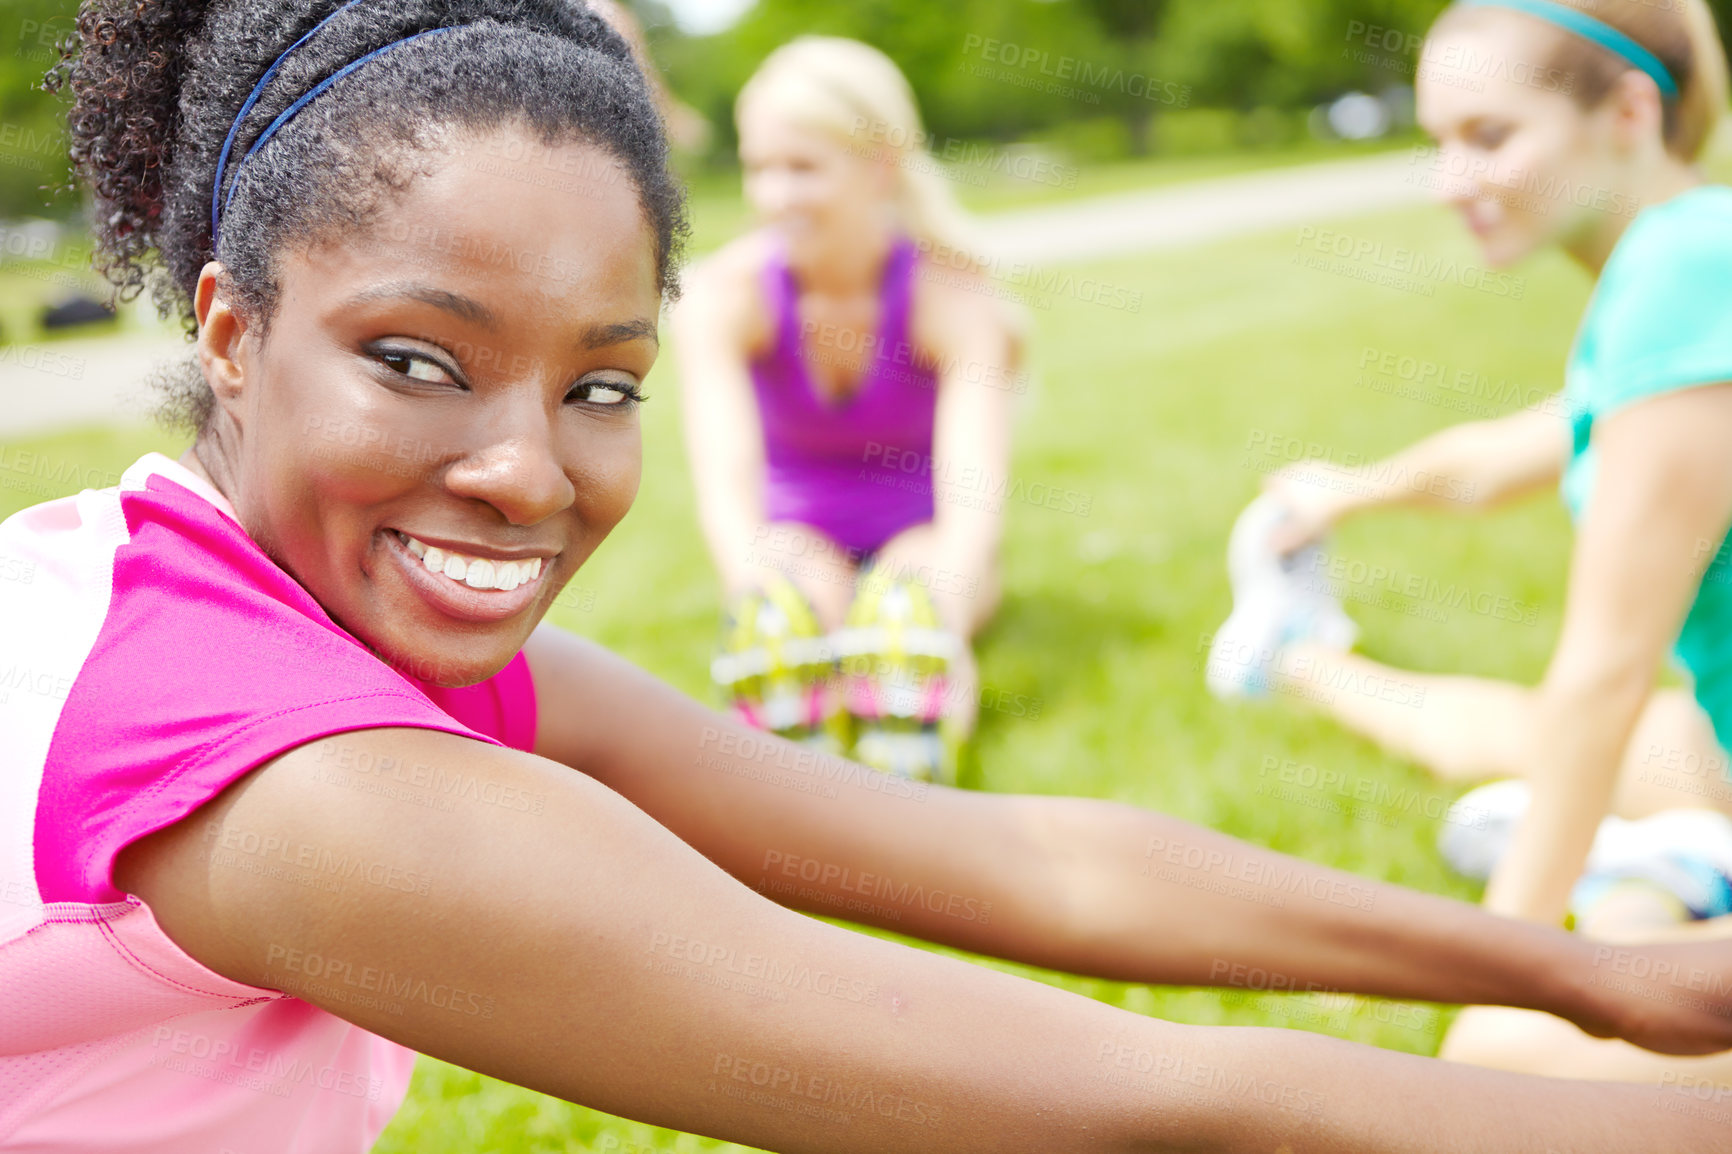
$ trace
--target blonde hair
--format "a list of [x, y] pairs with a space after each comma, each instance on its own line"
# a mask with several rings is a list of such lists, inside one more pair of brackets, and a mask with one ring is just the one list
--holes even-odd
[[765, 59], [740, 92], [735, 104], [736, 125], [748, 104], [760, 104], [793, 123], [832, 134], [844, 142], [855, 155], [878, 157], [891, 163], [897, 175], [897, 209], [903, 225], [918, 243], [963, 254], [972, 263], [980, 263], [971, 221], [956, 200], [942, 167], [930, 151], [914, 94], [904, 75], [889, 57], [865, 43], [838, 37], [802, 36], [778, 48]]
[[[1663, 132], [1667, 151], [1687, 162], [1698, 159], [1716, 132], [1728, 104], [1728, 63], [1712, 12], [1704, 0], [1560, 0], [1567, 5], [1625, 33], [1659, 58], [1678, 84], [1679, 98], [1666, 104]], [[1597, 106], [1631, 65], [1616, 54], [1562, 28], [1547, 24], [1546, 29], [1553, 35], [1552, 53], [1545, 65], [1572, 79], [1571, 97], [1584, 109]], [[1448, 8], [1433, 27], [1434, 33], [1445, 24], [1483, 18], [1484, 13], [1501, 11], [1494, 5]]]

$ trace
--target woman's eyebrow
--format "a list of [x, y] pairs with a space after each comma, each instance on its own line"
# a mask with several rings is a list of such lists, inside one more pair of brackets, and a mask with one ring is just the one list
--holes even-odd
[[583, 348], [592, 349], [635, 340], [647, 339], [660, 346], [656, 320], [640, 318], [634, 321], [592, 325], [584, 331], [582, 342]]
[[362, 291], [350, 299], [345, 307], [400, 298], [409, 298], [444, 310], [466, 321], [490, 329], [498, 328], [498, 319], [495, 313], [482, 303], [457, 293], [414, 282], [394, 282], [375, 286]]
[[[391, 282], [365, 289], [349, 299], [343, 307], [347, 308], [378, 301], [408, 298], [442, 309], [464, 320], [488, 329], [498, 329], [498, 317], [489, 307], [474, 299], [452, 291], [414, 282]], [[626, 342], [646, 339], [659, 346], [658, 325], [654, 318], [639, 318], [631, 321], [593, 324], [584, 329], [580, 341], [583, 348], [593, 349]]]

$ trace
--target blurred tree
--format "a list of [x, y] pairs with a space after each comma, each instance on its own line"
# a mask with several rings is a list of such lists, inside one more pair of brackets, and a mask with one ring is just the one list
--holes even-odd
[[[1107, 35], [1121, 44], [1130, 76], [1137, 77], [1136, 66], [1147, 59], [1147, 47], [1159, 28], [1170, 6], [1170, 0], [1077, 0]], [[1169, 93], [1162, 83], [1145, 74], [1138, 83], [1127, 78], [1124, 92], [1115, 94], [1128, 128], [1132, 151], [1139, 155], [1148, 154], [1151, 146], [1151, 127], [1160, 98], [1151, 94], [1151, 88], [1165, 96]], [[1183, 99], [1182, 90], [1174, 90], [1168, 104]]]
[[[1283, 116], [1355, 89], [1376, 92], [1413, 81], [1417, 40], [1447, 0], [944, 0], [760, 0], [733, 28], [712, 37], [684, 37], [674, 25], [664, 0], [627, 0], [646, 26], [651, 46], [673, 89], [716, 127], [712, 157], [728, 161], [735, 151], [732, 99], [752, 70], [775, 46], [804, 33], [857, 37], [886, 51], [911, 80], [930, 130], [938, 138], [1015, 140], [1043, 136], [1095, 141], [1120, 151], [1164, 147], [1165, 128], [1184, 109], [1227, 109], [1244, 124], [1275, 123]], [[41, 75], [55, 62], [55, 42], [72, 31], [76, 0], [0, 0], [0, 218], [73, 211], [79, 200], [63, 191], [68, 181], [63, 142], [64, 104], [40, 88]], [[1724, 35], [1732, 30], [1732, 0], [1710, 0]]]
[[[911, 79], [930, 130], [942, 137], [1026, 138], [1109, 116], [1119, 123], [1128, 148], [1159, 143], [1159, 114], [1188, 106], [1240, 111], [1301, 110], [1353, 90], [1376, 92], [1413, 82], [1420, 38], [1448, 0], [954, 0], [940, 5], [924, 0], [760, 0], [734, 28], [713, 37], [685, 38], [667, 23], [652, 39], [673, 86], [717, 124], [716, 152], [721, 157], [733, 151], [732, 98], [753, 68], [774, 47], [802, 33], [857, 37], [885, 50]], [[1732, 31], [1732, 0], [1711, 0], [1724, 36]]]
[[70, 177], [65, 142], [65, 106], [59, 97], [41, 90], [42, 77], [58, 59], [58, 43], [73, 32], [76, 0], [6, 0], [0, 15], [0, 218], [70, 212], [78, 199], [65, 190]]
[[1262, 106], [1302, 108], [1355, 89], [1375, 91], [1412, 82], [1420, 36], [1447, 4], [1442, 0], [1309, 0], [1298, 4], [1283, 0], [1240, 0], [1224, 5], [1204, 0], [1178, 0], [1161, 38], [1161, 49], [1173, 72], [1192, 85], [1198, 104], [1245, 109]]

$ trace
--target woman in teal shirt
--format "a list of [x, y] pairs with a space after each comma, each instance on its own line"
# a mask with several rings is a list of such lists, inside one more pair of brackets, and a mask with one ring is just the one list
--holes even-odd
[[[1352, 676], [1391, 677], [1423, 694], [1423, 707], [1387, 696], [1339, 693], [1327, 708], [1348, 726], [1452, 778], [1521, 775], [1531, 786], [1532, 803], [1491, 877], [1485, 903], [1497, 912], [1555, 923], [1562, 919], [1600, 823], [1614, 805], [1629, 818], [1680, 807], [1732, 808], [1725, 749], [1732, 746], [1732, 562], [1724, 545], [1732, 518], [1732, 189], [1707, 184], [1696, 165], [1726, 102], [1726, 58], [1701, 0], [1661, 5], [1630, 0], [1572, 4], [1506, 0], [1452, 6], [1432, 29], [1419, 67], [1418, 117], [1438, 143], [1437, 168], [1453, 175], [1448, 193], [1493, 266], [1506, 266], [1546, 245], [1557, 245], [1599, 280], [1569, 362], [1563, 420], [1535, 411], [1448, 429], [1389, 459], [1318, 486], [1316, 462], [1278, 476], [1236, 533], [1236, 611], [1217, 638], [1210, 685], [1228, 695]], [[1577, 529], [1561, 638], [1540, 686], [1402, 672], [1341, 651], [1339, 617], [1293, 578], [1246, 587], [1247, 561], [1308, 547], [1348, 514], [1398, 503], [1461, 508], [1464, 502], [1378, 480], [1422, 474], [1448, 476], [1481, 507], [1559, 479]], [[1543, 1016], [1474, 1008], [1457, 1021], [1444, 1055], [1553, 1073], [1641, 1079], [1686, 1067], [1650, 1062]], [[1595, 908], [1602, 934], [1654, 921], [1651, 896], [1625, 892]], [[1694, 698], [1654, 688], [1669, 649], [1692, 678]], [[1245, 665], [1226, 659], [1230, 652], [1272, 655]], [[1722, 917], [1689, 929], [1732, 933]]]

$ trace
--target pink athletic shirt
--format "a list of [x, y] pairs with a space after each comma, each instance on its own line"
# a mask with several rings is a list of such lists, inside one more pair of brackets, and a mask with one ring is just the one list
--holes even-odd
[[[342, 731], [384, 726], [426, 727], [527, 750], [534, 744], [535, 692], [522, 654], [486, 683], [454, 690], [423, 685], [392, 670], [333, 622], [312, 597], [251, 540], [220, 493], [174, 460], [151, 452], [126, 471], [119, 485], [33, 506], [0, 523], [0, 1148], [10, 1152], [128, 1151], [132, 1154], [364, 1154], [406, 1094], [414, 1054], [298, 998], [226, 980], [186, 955], [159, 928], [148, 905], [114, 887], [111, 866], [122, 847], [189, 814], [247, 771], [296, 746]], [[378, 863], [273, 857], [239, 844], [223, 848], [239, 867], [333, 894]], [[333, 805], [346, 789], [390, 790], [409, 804], [455, 805], [438, 791], [465, 790], [463, 778], [431, 784], [352, 771], [333, 779]]]

